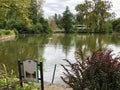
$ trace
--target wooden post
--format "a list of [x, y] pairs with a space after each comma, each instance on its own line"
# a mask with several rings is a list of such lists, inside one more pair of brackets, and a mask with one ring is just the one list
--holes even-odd
[[55, 64], [54, 69], [52, 80], [52, 83], [53, 85], [55, 74], [57, 64]]

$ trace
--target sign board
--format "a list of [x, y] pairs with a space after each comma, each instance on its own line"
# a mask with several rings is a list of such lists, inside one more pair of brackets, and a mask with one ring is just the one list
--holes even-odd
[[28, 59], [28, 60], [23, 61], [23, 70], [24, 76], [24, 80], [31, 81], [38, 82], [38, 73], [37, 62], [33, 60]]
[[[31, 59], [28, 59], [24, 60], [18, 60], [18, 69], [19, 73], [20, 85], [22, 88], [23, 84], [23, 77], [24, 79], [24, 80], [29, 81], [35, 81], [36, 82], [41, 81], [41, 85], [40, 83], [41, 87], [41, 90], [44, 90], [44, 86], [43, 73], [43, 63], [41, 62], [38, 63], [37, 61]], [[40, 70], [39, 69], [40, 73], [38, 73], [38, 67]]]

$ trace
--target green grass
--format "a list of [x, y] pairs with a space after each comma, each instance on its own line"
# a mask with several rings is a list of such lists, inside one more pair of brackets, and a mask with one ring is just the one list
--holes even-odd
[[24, 81], [23, 87], [20, 87], [19, 80], [19, 79], [15, 74], [13, 70], [9, 70], [7, 69], [5, 64], [2, 65], [3, 68], [1, 72], [0, 73], [0, 90], [42, 90], [40, 88], [40, 84], [39, 83], [31, 82], [26, 82]]
[[0, 37], [4, 36], [9, 35], [15, 34], [14, 30], [10, 30], [0, 29]]

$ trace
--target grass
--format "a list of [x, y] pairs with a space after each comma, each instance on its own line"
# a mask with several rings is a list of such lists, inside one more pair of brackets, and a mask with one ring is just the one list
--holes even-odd
[[4, 37], [3, 36], [15, 34], [14, 30], [10, 30], [0, 29], [0, 37]]
[[5, 64], [2, 65], [3, 68], [0, 73], [0, 90], [40, 90], [40, 84], [39, 83], [31, 82], [24, 82], [23, 86], [24, 85], [25, 86], [21, 87], [20, 88], [19, 80], [17, 76], [15, 74], [13, 70], [9, 70], [7, 69]]

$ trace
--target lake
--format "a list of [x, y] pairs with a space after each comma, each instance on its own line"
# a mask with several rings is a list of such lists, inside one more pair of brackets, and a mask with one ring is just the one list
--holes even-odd
[[44, 58], [44, 80], [47, 82], [51, 82], [54, 68], [54, 65], [57, 64], [56, 73], [54, 83], [63, 83], [60, 77], [62, 75], [63, 69], [60, 65], [61, 64], [66, 64], [64, 60], [62, 59], [68, 59], [72, 61], [72, 62], [75, 61], [75, 55], [74, 55], [76, 50], [81, 49], [86, 57], [86, 55], [88, 56], [94, 51], [98, 49], [110, 49], [115, 51], [113, 52], [119, 54], [120, 50], [120, 37], [119, 35], [111, 34], [66, 34], [68, 35], [62, 34], [51, 34], [53, 35], [47, 34], [43, 34], [41, 35], [21, 35], [17, 37], [13, 40], [5, 42], [0, 42], [0, 69], [2, 68], [2, 64], [4, 63], [8, 69], [14, 69], [14, 70], [18, 76], [18, 65], [18, 59], [22, 59], [29, 58], [37, 59], [39, 60]]

